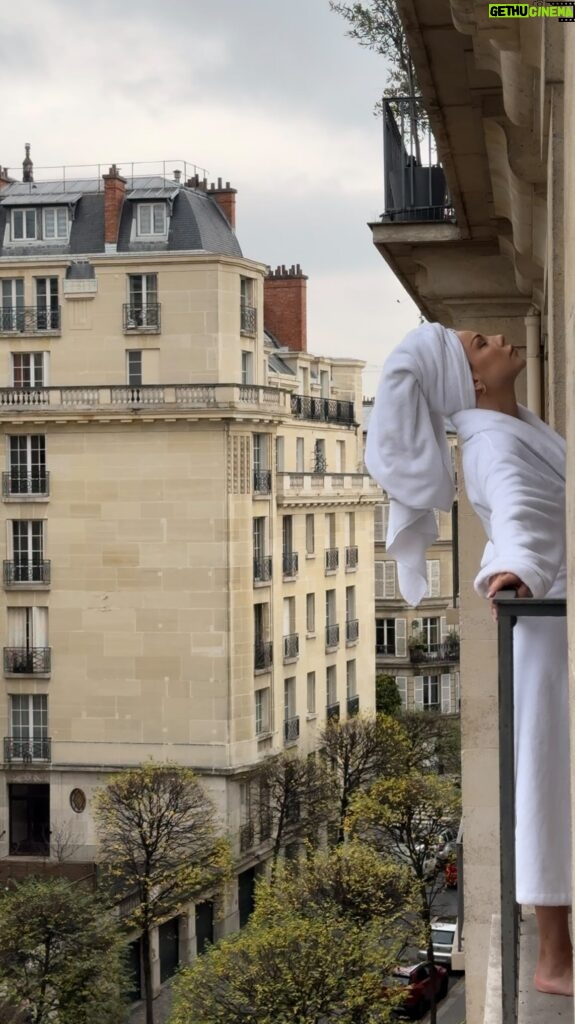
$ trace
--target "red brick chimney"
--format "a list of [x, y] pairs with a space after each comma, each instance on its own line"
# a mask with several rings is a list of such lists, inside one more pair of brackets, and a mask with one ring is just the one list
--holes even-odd
[[216, 201], [229, 222], [232, 229], [235, 229], [236, 223], [236, 200], [237, 190], [231, 187], [230, 182], [222, 183], [222, 178], [217, 178], [217, 184], [211, 182], [209, 186], [206, 178], [200, 179], [198, 174], [196, 174], [186, 182], [187, 187], [198, 189], [208, 192]]
[[303, 273], [298, 263], [288, 269], [283, 265], [274, 271], [270, 271], [264, 282], [264, 325], [278, 340], [281, 344], [295, 351], [307, 352], [307, 277]]
[[117, 245], [120, 220], [123, 203], [125, 195], [126, 179], [120, 176], [117, 166], [113, 164], [110, 168], [108, 174], [103, 174], [104, 186], [105, 245]]

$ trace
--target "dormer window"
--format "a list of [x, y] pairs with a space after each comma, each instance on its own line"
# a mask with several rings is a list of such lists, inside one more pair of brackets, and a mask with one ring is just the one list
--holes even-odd
[[166, 205], [163, 201], [159, 203], [139, 203], [137, 207], [137, 236], [150, 238], [161, 236], [165, 238], [167, 231]]
[[37, 237], [37, 218], [35, 209], [14, 209], [12, 212], [12, 240], [35, 240]]
[[70, 223], [70, 213], [67, 205], [54, 207], [13, 209], [12, 213], [11, 230], [11, 238], [13, 242], [24, 241], [67, 241], [69, 237]]
[[43, 211], [43, 237], [47, 240], [67, 240], [69, 233], [69, 212], [67, 207], [59, 206], [60, 207], [46, 208]]

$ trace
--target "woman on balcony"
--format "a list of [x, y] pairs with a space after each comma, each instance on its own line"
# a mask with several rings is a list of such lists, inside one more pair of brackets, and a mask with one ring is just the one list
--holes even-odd
[[[368, 431], [366, 462], [370, 473], [391, 497], [386, 551], [397, 560], [400, 590], [408, 602], [416, 606], [426, 593], [425, 549], [438, 537], [433, 509], [450, 510], [454, 495], [454, 481], [445, 434], [444, 416], [450, 416], [461, 441], [466, 490], [489, 538], [474, 585], [478, 594], [491, 600], [500, 589], [515, 589], [519, 597], [566, 597], [565, 533], [565, 443], [559, 435], [515, 400], [515, 381], [526, 361], [501, 335], [486, 336], [474, 331], [456, 332], [431, 323], [409, 333], [386, 361]], [[535, 906], [539, 935], [539, 955], [533, 982], [540, 992], [568, 995], [573, 993], [572, 950], [567, 918], [571, 900], [571, 848], [567, 634], [565, 619], [533, 618], [518, 622], [514, 632], [516, 760], [516, 870], [518, 902]]]

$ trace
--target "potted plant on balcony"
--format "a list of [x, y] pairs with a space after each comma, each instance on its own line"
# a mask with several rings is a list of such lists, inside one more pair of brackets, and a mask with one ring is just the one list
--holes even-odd
[[408, 644], [410, 659], [412, 663], [418, 663], [424, 660], [428, 648], [425, 636], [419, 632], [415, 632], [408, 639]]
[[460, 640], [458, 633], [452, 630], [447, 635], [445, 639], [446, 655], [454, 660], [459, 660]]

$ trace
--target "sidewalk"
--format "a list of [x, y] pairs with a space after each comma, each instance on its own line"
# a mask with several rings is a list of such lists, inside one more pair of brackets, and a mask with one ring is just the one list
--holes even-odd
[[[171, 1006], [171, 986], [168, 981], [162, 988], [159, 994], [154, 1001], [154, 1018], [155, 1024], [166, 1024], [169, 1014]], [[129, 1024], [145, 1024], [145, 1004], [141, 1001], [133, 1009], [129, 1017]]]

